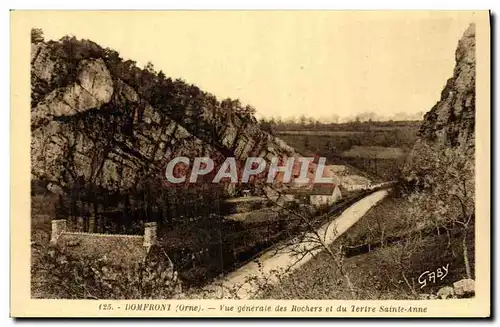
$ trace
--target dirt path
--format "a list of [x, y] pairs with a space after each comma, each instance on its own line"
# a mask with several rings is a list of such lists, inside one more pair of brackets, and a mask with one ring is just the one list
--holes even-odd
[[[202, 290], [203, 297], [218, 298], [229, 298], [248, 299], [255, 295], [257, 287], [254, 282], [248, 282], [248, 280], [257, 278], [260, 280], [267, 279], [267, 284], [272, 284], [277, 282], [277, 278], [272, 272], [278, 270], [286, 270], [290, 272], [300, 267], [307, 262], [322, 249], [314, 249], [318, 244], [310, 241], [304, 241], [297, 244], [292, 243], [277, 253], [275, 249], [270, 249], [260, 256], [257, 260], [250, 262], [224, 277], [208, 286]], [[349, 207], [339, 216], [321, 227], [318, 231], [319, 235], [323, 236], [325, 244], [331, 244], [335, 239], [341, 235], [367, 213], [369, 209], [379, 202], [388, 194], [388, 190], [380, 190], [369, 195], [360, 200]], [[304, 249], [313, 249], [306, 255], [302, 257], [298, 257], [292, 253], [304, 252]]]

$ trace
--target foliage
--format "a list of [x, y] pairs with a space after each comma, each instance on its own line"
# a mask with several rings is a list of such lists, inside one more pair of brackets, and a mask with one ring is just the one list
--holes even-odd
[[475, 170], [473, 160], [462, 147], [448, 147], [433, 143], [419, 142], [410, 158], [407, 173], [407, 188], [410, 192], [408, 197], [412, 207], [411, 215], [420, 225], [433, 224], [439, 232], [441, 227], [450, 232], [459, 231], [462, 235], [462, 249], [467, 278], [472, 278], [472, 270], [470, 265], [467, 240], [470, 226], [474, 225], [475, 213]]
[[36, 44], [44, 41], [44, 38], [42, 29], [38, 28], [32, 28], [31, 31], [31, 43]]
[[425, 219], [430, 220], [437, 220], [441, 223], [465, 223], [473, 217], [475, 204], [475, 193], [474, 162], [460, 147], [451, 148], [435, 146], [424, 143], [419, 143], [410, 159], [407, 175], [407, 182], [413, 190], [409, 197], [410, 201], [418, 208], [425, 209], [419, 211], [426, 214]]
[[52, 298], [77, 299], [157, 299], [172, 298], [180, 293], [180, 284], [176, 277], [176, 273], [164, 268], [161, 263], [147, 262], [136, 264], [131, 264], [126, 267], [115, 265], [105, 258], [99, 258], [87, 257], [83, 258], [72, 256], [63, 248], [51, 245], [37, 263], [32, 265], [32, 276], [36, 276], [41, 285], [34, 285], [42, 289], [46, 296]]

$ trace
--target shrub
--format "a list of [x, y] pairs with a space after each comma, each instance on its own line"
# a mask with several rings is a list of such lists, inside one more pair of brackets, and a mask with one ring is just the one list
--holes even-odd
[[90, 299], [158, 299], [173, 298], [181, 293], [181, 286], [176, 273], [164, 268], [162, 264], [149, 261], [123, 266], [117, 265], [104, 258], [82, 257], [77, 257], [68, 253], [64, 248], [57, 246], [50, 246], [38, 262], [32, 266], [32, 276], [36, 276], [35, 280], [43, 285], [32, 285], [43, 290], [43, 298]]

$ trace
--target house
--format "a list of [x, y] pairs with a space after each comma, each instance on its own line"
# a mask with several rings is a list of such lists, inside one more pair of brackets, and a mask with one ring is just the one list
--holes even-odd
[[314, 184], [309, 196], [310, 196], [310, 204], [317, 207], [321, 206], [330, 205], [338, 201], [342, 196], [339, 186], [335, 184]]
[[362, 191], [369, 189], [369, 185], [357, 184], [348, 184], [344, 185], [345, 190], [349, 192]]
[[308, 187], [294, 188], [290, 188], [283, 191], [288, 196], [292, 196], [300, 203], [308, 202], [310, 204], [316, 207], [326, 205], [330, 205], [336, 202], [343, 197], [340, 189], [337, 184], [326, 183], [324, 184], [314, 184]]
[[349, 175], [347, 176], [342, 176], [340, 179], [342, 189], [347, 192], [352, 192], [361, 191], [369, 189], [371, 185], [371, 181], [367, 178], [362, 176], [356, 175]]
[[[168, 256], [157, 244], [157, 222], [146, 222], [144, 225], [144, 235], [105, 234], [89, 232], [74, 232], [69, 230], [67, 220], [63, 219], [61, 220], [52, 220], [51, 244], [64, 247], [67, 253], [77, 258], [103, 258], [110, 261], [114, 265], [118, 265], [124, 267], [147, 262], [159, 265], [163, 269], [172, 274], [172, 278], [176, 279], [176, 274], [173, 269], [173, 264]], [[92, 231], [95, 229], [93, 223], [95, 220], [90, 217], [89, 230]], [[81, 218], [76, 221], [83, 221]]]

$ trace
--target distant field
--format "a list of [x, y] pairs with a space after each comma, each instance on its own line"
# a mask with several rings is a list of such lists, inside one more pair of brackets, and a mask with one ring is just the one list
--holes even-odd
[[276, 134], [279, 135], [302, 135], [323, 136], [341, 136], [360, 135], [364, 133], [365, 132], [359, 131], [320, 131], [322, 130], [316, 131], [312, 131], [308, 130], [304, 131], [294, 130], [296, 131], [277, 131]]
[[359, 158], [382, 159], [397, 159], [405, 155], [405, 152], [401, 148], [393, 147], [368, 146], [367, 146], [354, 146], [350, 149], [342, 153], [342, 156], [348, 158]]
[[374, 125], [362, 124], [358, 126], [354, 124], [349, 125], [333, 126], [328, 130], [315, 128], [303, 129], [278, 129], [273, 132], [303, 155], [308, 156], [316, 155], [326, 157], [329, 164], [347, 165], [358, 169], [368, 174], [374, 179], [380, 178], [382, 180], [394, 179], [398, 173], [406, 155], [413, 146], [416, 139], [420, 123], [402, 124], [385, 122], [385, 125]]
[[[382, 132], [393, 131], [396, 129], [400, 130], [404, 128], [409, 128], [407, 127], [400, 127], [383, 126], [379, 127], [373, 127], [366, 130], [277, 130], [274, 134], [281, 135], [306, 135], [327, 136], [331, 136], [358, 135], [366, 133], [375, 132]], [[410, 126], [409, 129], [413, 129]]]

